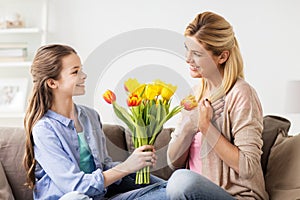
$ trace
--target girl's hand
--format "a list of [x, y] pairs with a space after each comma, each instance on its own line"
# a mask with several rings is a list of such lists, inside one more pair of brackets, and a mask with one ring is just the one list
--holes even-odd
[[156, 165], [157, 155], [156, 157], [154, 146], [150, 145], [145, 145], [135, 149], [131, 155], [122, 163], [123, 170], [127, 171], [127, 172], [131, 173], [135, 172], [144, 167], [149, 166], [154, 166]]

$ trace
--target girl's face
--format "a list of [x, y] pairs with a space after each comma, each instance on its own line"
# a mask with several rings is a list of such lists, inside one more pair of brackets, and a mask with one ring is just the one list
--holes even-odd
[[67, 94], [71, 96], [76, 96], [85, 94], [85, 80], [87, 76], [82, 70], [82, 65], [79, 56], [75, 54], [71, 54], [67, 56], [65, 56], [62, 60], [62, 71], [61, 71], [59, 80], [58, 80], [60, 92], [62, 94]]
[[206, 50], [202, 44], [198, 42], [196, 38], [192, 36], [187, 36], [185, 41], [186, 55], [186, 61], [190, 66], [190, 75], [194, 78], [205, 78], [209, 80], [216, 81], [221, 81], [222, 79], [220, 72], [218, 68], [218, 56], [214, 56], [211, 52]]

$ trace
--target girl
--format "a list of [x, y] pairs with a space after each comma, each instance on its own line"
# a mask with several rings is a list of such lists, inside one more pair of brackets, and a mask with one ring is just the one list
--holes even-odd
[[[172, 199], [253, 199], [268, 200], [268, 195], [265, 190], [264, 179], [260, 162], [261, 158], [263, 120], [262, 109], [259, 99], [254, 89], [244, 80], [243, 63], [238, 44], [231, 25], [222, 17], [212, 12], [205, 12], [199, 14], [187, 27], [185, 31], [186, 62], [190, 65], [190, 75], [194, 78], [200, 78], [199, 84], [195, 89], [195, 96], [199, 103], [198, 108], [189, 112], [183, 112], [182, 120], [178, 123], [168, 147], [168, 158], [171, 167], [176, 168], [188, 167], [190, 171], [184, 169], [175, 171], [169, 180], [167, 187], [167, 194]], [[221, 111], [221, 116], [216, 116]]]
[[134, 179], [130, 174], [146, 166], [153, 166], [156, 162], [155, 150], [153, 146], [147, 145], [138, 148], [122, 163], [116, 163], [108, 156], [100, 118], [95, 110], [81, 105], [76, 105], [71, 98], [76, 95], [83, 95], [85, 91], [85, 80], [87, 76], [82, 70], [82, 65], [80, 59], [75, 50], [68, 46], [52, 44], [40, 47], [36, 54], [31, 67], [33, 86], [32, 95], [30, 99], [24, 122], [26, 133], [26, 150], [24, 162], [27, 173], [27, 185], [33, 189], [34, 199], [77, 199], [103, 199], [112, 196], [111, 199], [132, 199], [136, 198], [145, 199], [165, 199], [165, 182], [155, 177], [151, 177], [152, 186], [144, 187], [134, 184]]

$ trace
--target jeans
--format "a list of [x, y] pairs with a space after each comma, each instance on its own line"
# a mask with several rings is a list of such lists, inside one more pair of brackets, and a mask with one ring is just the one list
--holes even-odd
[[[167, 182], [155, 176], [150, 175], [150, 184], [146, 184], [142, 185], [135, 184], [135, 174], [130, 174], [130, 175], [123, 177], [120, 184], [113, 184], [108, 186], [106, 195], [105, 195], [104, 199], [115, 200], [162, 200], [167, 199], [166, 194], [166, 188]], [[88, 197], [88, 196], [75, 191], [66, 194], [59, 200], [91, 200], [93, 199]]]
[[131, 174], [131, 175], [124, 177], [119, 185], [113, 184], [108, 187], [107, 193], [104, 197], [110, 197], [109, 200], [153, 200], [162, 200], [167, 199], [166, 194], [166, 188], [167, 182], [155, 176], [151, 175], [150, 176], [150, 184], [145, 185], [141, 185], [135, 184], [135, 174]]
[[234, 198], [224, 190], [220, 187], [201, 175], [192, 171], [185, 169], [179, 169], [174, 172], [168, 181], [166, 189], [167, 197], [172, 200], [187, 200], [185, 199], [192, 200], [234, 200]]

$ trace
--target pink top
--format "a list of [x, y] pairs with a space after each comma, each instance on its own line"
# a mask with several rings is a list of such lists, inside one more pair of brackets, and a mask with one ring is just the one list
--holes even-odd
[[202, 135], [201, 132], [198, 132], [194, 137], [190, 147], [189, 156], [189, 166], [190, 170], [191, 170], [200, 174], [202, 174], [202, 168], [201, 151], [201, 139]]

